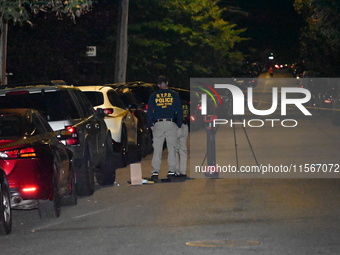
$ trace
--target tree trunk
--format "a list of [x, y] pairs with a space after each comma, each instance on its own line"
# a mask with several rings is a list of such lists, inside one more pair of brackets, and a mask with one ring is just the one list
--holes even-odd
[[7, 85], [6, 67], [7, 59], [7, 39], [8, 23], [7, 21], [1, 20], [1, 25], [0, 48], [0, 75], [1, 85]]
[[115, 64], [115, 83], [125, 83], [126, 81], [127, 53], [128, 55], [128, 14], [129, 0], [121, 0], [120, 4], [118, 20], [117, 39], [116, 55]]

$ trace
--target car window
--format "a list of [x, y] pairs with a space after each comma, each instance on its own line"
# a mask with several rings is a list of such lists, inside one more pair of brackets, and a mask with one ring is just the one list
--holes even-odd
[[52, 128], [45, 119], [40, 116], [40, 114], [38, 115], [39, 114], [35, 114], [36, 117], [44, 128], [45, 130], [45, 132], [53, 132], [53, 129]]
[[113, 90], [109, 90], [107, 93], [108, 98], [110, 102], [112, 105], [120, 108], [124, 109], [128, 108], [126, 106], [120, 98], [118, 94]]
[[70, 119], [79, 119], [80, 117], [72, 99], [68, 91], [64, 90], [59, 90], [55, 91], [44, 91], [36, 93], [13, 93], [2, 96], [0, 96], [0, 108], [30, 108], [38, 110], [44, 118], [48, 121], [56, 121]]
[[101, 92], [91, 91], [83, 91], [83, 92], [87, 98], [94, 107], [97, 106], [102, 105], [104, 102], [104, 98], [102, 93]]
[[2, 139], [12, 137], [19, 137], [24, 135], [24, 121], [22, 116], [0, 116], [0, 138]]
[[32, 117], [32, 124], [31, 131], [33, 136], [36, 135], [46, 133], [47, 131], [40, 120], [39, 119], [36, 114], [33, 114]]
[[125, 105], [129, 106], [130, 105], [137, 104], [136, 98], [134, 96], [131, 92], [127, 92], [123, 93], [120, 93], [119, 95]]
[[137, 86], [135, 87], [131, 87], [131, 90], [134, 95], [136, 98], [138, 102], [147, 104], [150, 96], [155, 90], [151, 87], [143, 86]]
[[93, 106], [86, 96], [86, 94], [81, 91], [77, 89], [78, 90], [74, 90], [74, 92], [77, 98], [77, 102], [78, 101], [83, 112], [85, 117], [88, 117], [94, 114], [94, 111]]

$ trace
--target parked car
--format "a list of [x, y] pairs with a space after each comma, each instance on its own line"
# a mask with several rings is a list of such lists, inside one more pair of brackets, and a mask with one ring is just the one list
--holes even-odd
[[56, 134], [49, 125], [36, 110], [28, 109], [0, 109], [0, 166], [5, 172], [7, 176], [10, 188], [11, 198], [11, 206], [15, 209], [33, 209], [38, 208], [41, 217], [50, 216], [58, 217], [60, 214], [60, 202], [62, 201], [68, 205], [75, 205], [77, 202], [77, 197], [75, 183], [75, 175], [72, 160], [73, 155], [71, 151], [57, 139]]
[[1, 169], [0, 170], [0, 235], [5, 235], [10, 233], [12, 228], [12, 215], [10, 199], [9, 185], [7, 179], [5, 172]]
[[130, 91], [134, 94], [136, 98], [140, 108], [143, 109], [147, 114], [148, 106], [148, 101], [151, 94], [159, 89], [159, 88], [157, 85], [149, 83], [139, 82], [131, 82], [126, 84], [126, 87], [130, 89]]
[[73, 155], [73, 161], [76, 173], [77, 195], [89, 195], [93, 194], [95, 187], [94, 175], [99, 185], [109, 185], [114, 183], [115, 179], [115, 170], [113, 159], [113, 155], [111, 134], [105, 123], [103, 113], [99, 108], [97, 114], [94, 110], [91, 104], [83, 93], [78, 89], [72, 86], [55, 85], [51, 86], [42, 85], [40, 86], [28, 86], [4, 89], [0, 91], [0, 108], [30, 108], [38, 110], [51, 126], [54, 131], [61, 130], [66, 130], [72, 135], [60, 137], [63, 141], [68, 149], [72, 151]]
[[138, 143], [140, 146], [141, 152], [141, 156], [144, 157], [151, 152], [153, 148], [152, 145], [152, 132], [150, 128], [148, 127], [147, 122], [147, 114], [145, 111], [138, 102], [135, 96], [132, 92], [130, 88], [125, 87], [117, 87], [113, 86], [113, 87], [120, 97], [123, 102], [128, 108], [133, 115], [138, 119], [138, 128], [137, 126], [138, 134]]
[[129, 110], [121, 99], [116, 91], [110, 87], [106, 86], [81, 86], [79, 88], [85, 95], [91, 103], [94, 109], [102, 108], [105, 114], [105, 121], [107, 126], [111, 133], [112, 137], [113, 150], [120, 155], [115, 157], [116, 161], [116, 165], [122, 167], [127, 165], [132, 158], [137, 158], [131, 161], [139, 161], [141, 156], [140, 145], [138, 142], [138, 133], [137, 135], [138, 119]]

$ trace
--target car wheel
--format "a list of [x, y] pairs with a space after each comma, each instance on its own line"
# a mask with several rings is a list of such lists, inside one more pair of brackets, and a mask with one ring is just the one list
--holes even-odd
[[152, 138], [152, 132], [150, 128], [145, 128], [144, 132], [143, 140], [144, 138], [144, 146], [141, 150], [142, 157], [144, 157], [151, 153], [152, 153], [153, 149]]
[[114, 155], [111, 141], [111, 137], [108, 137], [106, 147], [105, 161], [101, 164], [100, 168], [100, 172], [96, 173], [96, 178], [99, 185], [110, 185], [114, 184], [116, 176], [116, 168], [114, 160]]
[[56, 182], [57, 181], [54, 181], [53, 188], [53, 196], [52, 200], [38, 200], [38, 207], [39, 215], [41, 218], [52, 217], [59, 217], [60, 215], [61, 210], [60, 205], [60, 199], [58, 189]]
[[148, 154], [148, 145], [147, 136], [144, 130], [140, 128], [139, 130], [138, 128], [138, 138], [137, 138], [139, 150], [140, 156], [140, 160]]
[[141, 153], [141, 157], [144, 157], [146, 152], [145, 151], [146, 147], [145, 136], [143, 131], [139, 126], [137, 129], [137, 146], [140, 147]]
[[148, 154], [152, 153], [153, 151], [153, 138], [152, 131], [149, 127], [147, 130], [148, 134], [147, 145], [148, 150]]
[[114, 155], [116, 169], [117, 168], [125, 167], [128, 163], [128, 146], [127, 131], [125, 126], [123, 124], [121, 134], [121, 140], [120, 144], [119, 142], [118, 151], [116, 147]]
[[10, 202], [10, 196], [7, 182], [5, 180], [4, 182], [0, 184], [1, 193], [0, 200], [0, 234], [3, 235], [8, 234], [11, 232], [12, 224], [12, 214]]
[[141, 161], [141, 147], [138, 145], [131, 145], [129, 148], [129, 163], [135, 163]]
[[121, 148], [122, 164], [124, 168], [128, 163], [128, 144], [127, 131], [125, 126], [122, 127], [122, 131]]
[[73, 165], [74, 164], [70, 163], [70, 171], [72, 176], [71, 177], [69, 182], [69, 186], [70, 194], [66, 196], [61, 199], [61, 205], [64, 206], [69, 206], [76, 205], [77, 203], [77, 193], [76, 186], [75, 175], [73, 169]]
[[93, 166], [89, 151], [87, 149], [83, 159], [82, 165], [79, 172], [77, 173], [77, 177], [76, 181], [77, 185], [76, 184], [77, 190], [77, 194], [81, 196], [88, 196], [93, 194], [95, 189], [94, 176]]

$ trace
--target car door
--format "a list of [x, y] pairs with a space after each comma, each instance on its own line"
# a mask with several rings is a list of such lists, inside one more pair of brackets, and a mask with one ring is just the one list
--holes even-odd
[[41, 115], [36, 112], [32, 113], [32, 122], [35, 129], [35, 134], [40, 134], [42, 139], [41, 138], [41, 142], [47, 145], [49, 150], [50, 150], [54, 157], [54, 163], [57, 164], [57, 173], [56, 173], [59, 178], [58, 184], [59, 188], [67, 186], [70, 174], [69, 163], [69, 156], [64, 145], [59, 142], [55, 135], [55, 133], [51, 127], [47, 122]]
[[96, 166], [100, 164], [105, 154], [105, 149], [107, 132], [107, 128], [103, 118], [100, 118], [94, 111], [93, 107], [84, 94], [80, 90], [76, 90], [76, 92], [80, 102], [82, 110], [85, 116], [88, 120], [86, 127], [91, 136], [93, 155], [92, 159]]
[[130, 144], [137, 144], [137, 123], [138, 121], [136, 117], [132, 114], [128, 108], [121, 99], [117, 93], [112, 89], [113, 90], [109, 90], [107, 95], [111, 104], [116, 107], [117, 107], [126, 111], [124, 116], [123, 119], [123, 123], [125, 124], [127, 131], [128, 140]]

